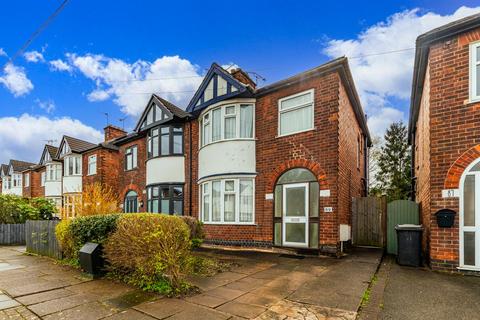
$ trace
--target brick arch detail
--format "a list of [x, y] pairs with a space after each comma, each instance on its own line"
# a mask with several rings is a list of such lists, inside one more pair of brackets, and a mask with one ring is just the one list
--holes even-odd
[[464, 171], [472, 162], [480, 157], [480, 144], [473, 147], [466, 151], [460, 156], [456, 160], [449, 169], [446, 176], [444, 183], [445, 189], [455, 189], [459, 188], [460, 179]]
[[123, 189], [122, 194], [121, 192], [122, 197], [121, 201], [124, 201], [125, 197], [127, 193], [127, 192], [132, 190], [136, 192], [138, 198], [141, 198], [141, 190], [137, 185], [133, 184], [129, 184]]
[[328, 189], [328, 185], [326, 173], [321, 167], [319, 163], [310, 160], [304, 159], [293, 159], [283, 163], [273, 170], [270, 174], [268, 179], [267, 190], [270, 193], [274, 191], [274, 188], [278, 179], [282, 174], [291, 169], [298, 168], [304, 168], [309, 170], [315, 175], [320, 186], [320, 190]]

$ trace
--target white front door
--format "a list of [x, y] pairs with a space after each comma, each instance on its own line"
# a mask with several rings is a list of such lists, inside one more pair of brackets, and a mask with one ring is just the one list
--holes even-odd
[[308, 247], [308, 218], [309, 188], [308, 183], [297, 183], [293, 184], [289, 184], [283, 185], [283, 202], [282, 206], [283, 210], [283, 236], [282, 240], [284, 246], [299, 247]]
[[460, 267], [467, 269], [480, 270], [480, 171], [476, 171], [480, 168], [478, 161], [475, 166], [467, 168], [466, 173], [462, 179], [460, 203]]

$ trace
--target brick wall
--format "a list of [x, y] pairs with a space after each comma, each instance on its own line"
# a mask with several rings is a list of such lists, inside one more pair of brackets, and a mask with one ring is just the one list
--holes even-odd
[[[22, 196], [26, 198], [30, 198], [32, 197], [31, 186], [32, 171], [31, 170], [24, 172], [22, 175]], [[27, 174], [28, 175], [30, 175], [30, 179], [29, 186], [27, 187], [25, 186], [25, 182]]]
[[45, 187], [41, 185], [41, 177], [42, 173], [46, 173], [46, 167], [44, 166], [42, 167], [37, 169], [31, 172], [30, 182], [31, 190], [31, 197], [44, 197], [45, 195]]
[[[147, 202], [146, 187], [146, 158], [147, 154], [146, 145], [146, 136], [142, 136], [134, 140], [121, 145], [118, 155], [119, 163], [119, 174], [118, 181], [119, 199], [120, 203], [123, 203], [126, 194], [130, 189], [138, 193], [138, 204], [140, 212], [145, 212], [147, 209]], [[136, 169], [125, 171], [125, 159], [124, 157], [126, 148], [134, 145], [137, 145], [137, 163], [138, 167]], [[139, 205], [143, 202], [143, 208]]]
[[480, 39], [480, 29], [457, 37], [436, 43], [431, 46], [429, 58], [430, 70], [430, 144], [431, 148], [430, 157], [430, 245], [430, 256], [432, 268], [453, 270], [459, 263], [459, 215], [456, 215], [454, 228], [438, 228], [435, 218], [434, 213], [443, 208], [449, 208], [459, 212], [459, 198], [442, 198], [441, 191], [445, 188], [458, 188], [458, 182], [463, 170], [472, 160], [480, 155], [475, 148], [479, 144], [480, 128], [477, 123], [480, 116], [480, 103], [468, 103], [469, 71], [469, 43]]
[[[84, 153], [82, 156], [82, 185], [84, 189], [88, 184], [99, 183], [109, 186], [115, 193], [119, 193], [119, 177], [122, 172], [120, 165], [120, 157], [118, 151], [105, 148], [100, 148]], [[97, 160], [96, 169], [96, 174], [88, 175], [88, 157], [96, 154]]]
[[[350, 223], [350, 207], [351, 196], [360, 195], [361, 185], [361, 178], [364, 174], [364, 160], [361, 161], [360, 169], [357, 169], [356, 154], [357, 137], [360, 130], [344, 90], [340, 88], [340, 79], [337, 73], [332, 72], [319, 77], [309, 79], [301, 83], [289, 86], [257, 98], [255, 111], [256, 153], [256, 169], [258, 174], [255, 180], [255, 226], [223, 225], [205, 225], [207, 239], [226, 244], [273, 245], [273, 231], [274, 201], [265, 199], [265, 193], [273, 193], [276, 181], [282, 174], [290, 169], [300, 167], [309, 169], [316, 175], [322, 189], [330, 189], [330, 197], [320, 198], [319, 239], [321, 250], [328, 252], [337, 252], [338, 244], [338, 221]], [[278, 99], [304, 91], [315, 88], [315, 97], [314, 130], [278, 138]], [[198, 169], [198, 120], [192, 123], [192, 142], [193, 153], [192, 178], [196, 181]], [[199, 194], [198, 185], [194, 183], [193, 188], [192, 214], [198, 218]], [[338, 183], [339, 162], [342, 163], [342, 182], [340, 187]], [[333, 207], [333, 213], [323, 213], [323, 207]], [[341, 116], [339, 112], [339, 94], [342, 107]], [[341, 203], [339, 203], [339, 188], [342, 188]], [[340, 144], [343, 152], [340, 160], [339, 149]], [[344, 123], [339, 127], [339, 117]], [[187, 154], [186, 166], [190, 160]], [[189, 143], [186, 138], [186, 151]], [[339, 134], [343, 137], [340, 143]]]

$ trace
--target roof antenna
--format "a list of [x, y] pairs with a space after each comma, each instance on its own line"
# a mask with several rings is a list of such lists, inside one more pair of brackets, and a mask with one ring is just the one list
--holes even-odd
[[261, 80], [263, 82], [267, 81], [265, 80], [267, 79], [256, 72], [252, 71], [250, 71], [248, 72], [247, 73], [252, 75], [255, 79], [255, 84], [259, 85], [258, 84], [259, 80]]
[[109, 115], [106, 111], [104, 114], [106, 117], [107, 127], [109, 124]]
[[42, 140], [45, 141], [48, 145], [52, 145], [59, 140], [55, 139], [45, 139], [47, 140]]
[[127, 116], [123, 118], [120, 118], [119, 120], [122, 124], [122, 129], [125, 130], [125, 120], [129, 117]]

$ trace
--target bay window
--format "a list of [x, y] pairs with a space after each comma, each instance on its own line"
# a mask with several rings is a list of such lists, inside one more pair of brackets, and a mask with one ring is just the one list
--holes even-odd
[[125, 170], [131, 170], [137, 168], [137, 146], [136, 145], [126, 148], [125, 153], [125, 160], [124, 158], [125, 164]]
[[80, 155], [76, 156], [69, 156], [64, 158], [64, 175], [66, 176], [81, 175], [82, 169], [81, 161], [82, 159]]
[[161, 213], [173, 215], [183, 215], [183, 185], [165, 184], [161, 185], [155, 185], [147, 187], [147, 200], [148, 212], [155, 213]]
[[279, 131], [278, 129], [279, 136], [289, 135], [314, 129], [313, 115], [314, 103], [314, 89], [305, 91], [279, 100], [278, 112], [279, 122]]
[[254, 131], [254, 104], [233, 104], [215, 108], [204, 114], [200, 121], [201, 146], [214, 142], [222, 140], [241, 139], [253, 139]]
[[61, 165], [57, 164], [51, 164], [46, 166], [46, 181], [59, 181], [61, 178]]
[[161, 126], [150, 129], [147, 143], [148, 145], [148, 158], [153, 158], [161, 156], [179, 155], [183, 155], [183, 128], [180, 126]]
[[222, 179], [205, 182], [201, 185], [201, 199], [202, 221], [206, 223], [217, 224], [250, 224], [254, 223], [254, 178], [233, 178], [231, 179]]

